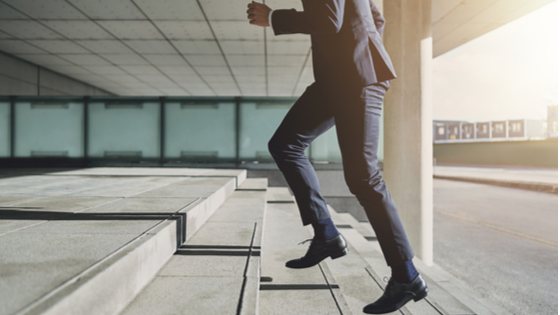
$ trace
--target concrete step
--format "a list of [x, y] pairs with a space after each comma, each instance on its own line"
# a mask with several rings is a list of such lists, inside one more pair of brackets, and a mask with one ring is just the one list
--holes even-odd
[[[218, 171], [208, 172], [209, 177], [180, 175], [169, 176], [167, 169], [161, 177], [155, 168], [141, 176], [134, 176], [134, 168], [125, 170], [131, 174], [123, 174], [124, 169], [115, 169], [116, 177], [106, 170], [100, 175], [72, 173], [4, 178], [0, 180], [0, 253], [0, 271], [0, 314], [116, 314], [125, 307], [152, 278], [183, 242], [191, 237], [236, 188], [238, 182], [245, 178], [245, 170], [226, 171], [221, 178]], [[90, 173], [96, 169], [87, 169]]]
[[270, 187], [268, 191], [268, 200], [262, 256], [262, 279], [260, 287], [259, 314], [263, 315], [274, 314], [304, 314], [308, 315], [317, 314], [352, 314], [347, 304], [327, 265], [323, 262], [314, 267], [303, 269], [289, 269], [284, 266], [286, 261], [303, 256], [307, 250], [308, 244], [298, 246], [298, 243], [313, 237], [308, 229], [302, 226], [298, 209], [287, 188]]
[[266, 192], [267, 180], [255, 178], [246, 180], [190, 239], [178, 249], [170, 260], [157, 274], [153, 280], [128, 306], [121, 315], [151, 314], [257, 314], [261, 261], [261, 251], [263, 240], [263, 226], [266, 209]]
[[[477, 314], [481, 315], [502, 314], [508, 314], [505, 310], [497, 306], [436, 265], [428, 266], [416, 257], [413, 260], [417, 268], [423, 276], [427, 283], [430, 291], [428, 297], [416, 303], [410, 302], [396, 314]], [[373, 279], [380, 290], [371, 299], [370, 303], [377, 299], [386, 285], [384, 279], [390, 278], [391, 272], [385, 261], [373, 230], [369, 223], [359, 222], [352, 216], [346, 213], [338, 213], [329, 206], [333, 220], [352, 248], [350, 257], [355, 253], [362, 258], [361, 264], [367, 263], [368, 267], [367, 273]], [[328, 262], [336, 279], [340, 268], [337, 261]], [[359, 261], [355, 256], [352, 260]], [[345, 273], [339, 273], [344, 277]], [[345, 293], [344, 287], [340, 286]]]

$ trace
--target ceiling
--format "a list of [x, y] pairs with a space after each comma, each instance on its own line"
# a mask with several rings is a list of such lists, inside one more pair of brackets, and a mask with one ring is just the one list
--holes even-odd
[[[246, 6], [249, 0], [0, 0], [0, 50], [119, 95], [268, 96], [298, 96], [313, 80], [308, 35], [274, 36], [270, 30], [249, 25], [246, 19]], [[468, 41], [553, 1], [549, 0], [433, 0], [432, 9], [434, 57], [444, 53]], [[302, 8], [300, 0], [266, 0], [271, 8]]]

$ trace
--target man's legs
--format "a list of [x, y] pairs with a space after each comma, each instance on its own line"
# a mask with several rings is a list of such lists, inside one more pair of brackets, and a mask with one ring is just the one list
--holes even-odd
[[292, 107], [269, 142], [269, 150], [293, 192], [298, 205], [303, 223], [305, 225], [330, 218], [326, 203], [320, 192], [318, 179], [315, 172], [304, 151], [312, 141], [334, 125], [334, 120], [327, 107], [322, 101], [316, 84], [311, 84]]
[[345, 179], [351, 191], [362, 205], [375, 232], [388, 265], [392, 267], [401, 265], [412, 259], [414, 255], [399, 217], [396, 207], [382, 178], [378, 164], [377, 154], [380, 129], [380, 115], [386, 87], [384, 83], [368, 86], [348, 92], [340, 96], [331, 98], [334, 102], [330, 103], [335, 119], [338, 139], [342, 155]]

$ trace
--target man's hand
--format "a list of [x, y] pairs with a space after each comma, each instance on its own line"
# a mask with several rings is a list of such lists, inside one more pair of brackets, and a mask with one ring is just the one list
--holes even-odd
[[271, 9], [266, 5], [253, 1], [248, 4], [247, 16], [251, 24], [264, 27], [270, 26], [268, 19]]

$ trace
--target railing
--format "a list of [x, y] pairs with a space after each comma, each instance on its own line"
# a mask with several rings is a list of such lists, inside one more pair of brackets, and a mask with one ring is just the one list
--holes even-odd
[[[294, 102], [296, 98], [220, 97], [206, 98], [180, 97], [51, 97], [14, 96], [0, 98], [0, 161], [29, 160], [79, 160], [84, 163], [111, 161], [132, 162], [140, 161], [160, 164], [173, 163], [235, 163], [235, 164], [273, 162], [266, 144]], [[334, 128], [317, 139], [305, 152], [313, 163], [341, 163], [341, 158]]]

